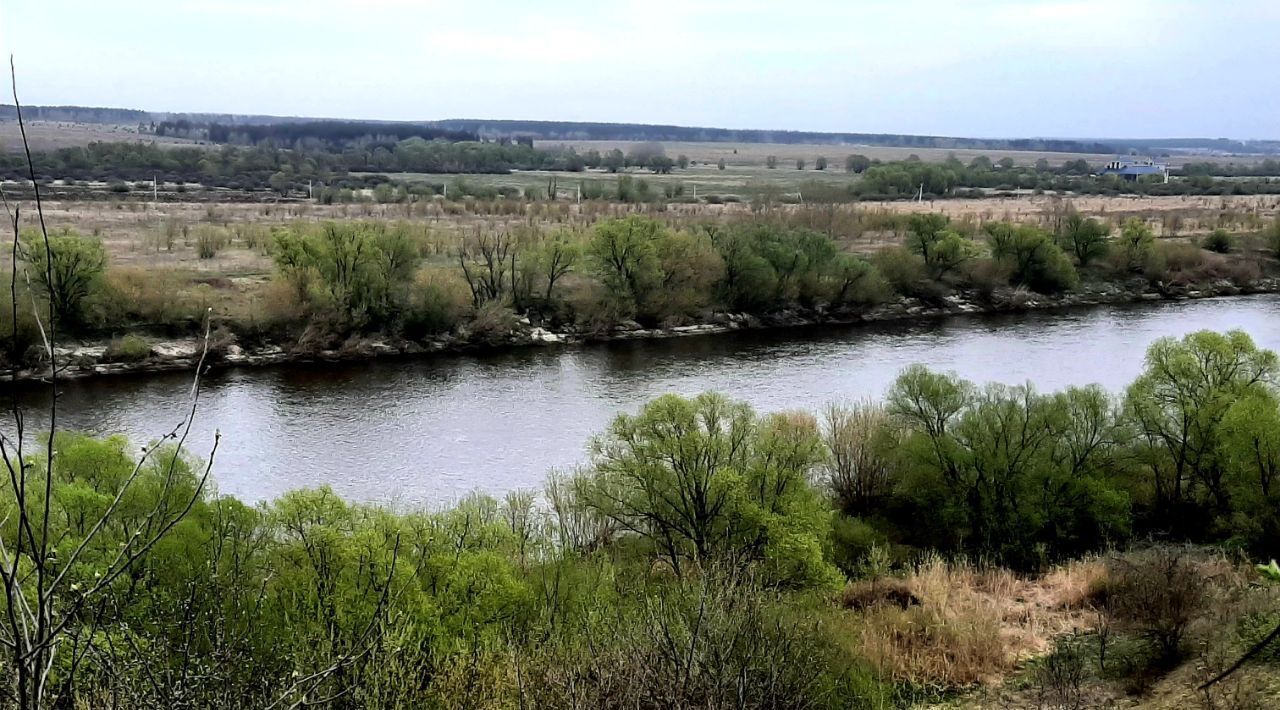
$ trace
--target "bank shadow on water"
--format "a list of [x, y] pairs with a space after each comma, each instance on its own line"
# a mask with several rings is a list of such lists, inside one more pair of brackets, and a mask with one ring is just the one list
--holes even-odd
[[[223, 434], [214, 473], [220, 490], [251, 500], [266, 500], [298, 487], [327, 484], [348, 498], [419, 505], [442, 505], [474, 489], [497, 493], [520, 487], [539, 487], [551, 468], [568, 468], [585, 460], [586, 443], [618, 413], [636, 411], [645, 401], [669, 391], [687, 395], [715, 389], [766, 411], [797, 408], [815, 409], [830, 401], [880, 397], [904, 367], [917, 363], [954, 372], [975, 381], [1030, 382], [1045, 390], [1095, 382], [1118, 392], [1140, 372], [1144, 351], [1153, 340], [1206, 328], [1247, 330], [1263, 347], [1280, 348], [1280, 296], [1251, 296], [1069, 311], [955, 317], [924, 321], [735, 332], [715, 335], [351, 363], [323, 363], [218, 371], [204, 378], [200, 410], [189, 445], [196, 454], [209, 450], [215, 429]], [[123, 433], [140, 444], [169, 429], [186, 412], [190, 373], [64, 382], [59, 425], [99, 434]], [[32, 429], [46, 426], [39, 413], [49, 403], [45, 390], [28, 388], [21, 395], [33, 415]]]

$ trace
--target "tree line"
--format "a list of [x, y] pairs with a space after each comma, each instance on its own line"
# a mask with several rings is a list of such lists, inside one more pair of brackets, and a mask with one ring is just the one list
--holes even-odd
[[[247, 320], [219, 319], [219, 326], [250, 340], [301, 345], [304, 333], [315, 348], [358, 335], [380, 334], [416, 340], [452, 333], [481, 342], [510, 336], [519, 317], [548, 328], [593, 337], [627, 327], [663, 327], [720, 320], [727, 313], [757, 317], [853, 317], [904, 297], [935, 306], [959, 291], [978, 303], [998, 305], [1025, 293], [1060, 294], [1079, 288], [1082, 282], [1135, 283], [1170, 294], [1225, 279], [1245, 289], [1262, 276], [1265, 254], [1280, 255], [1280, 229], [1272, 228], [1262, 256], [1242, 252], [1237, 237], [1220, 230], [1197, 244], [1157, 241], [1148, 224], [1132, 218], [1117, 231], [1093, 218], [1066, 212], [1050, 229], [1028, 224], [991, 221], [980, 228], [937, 214], [914, 214], [894, 221], [903, 243], [860, 255], [846, 252], [830, 235], [778, 217], [696, 223], [680, 227], [640, 214], [602, 220], [589, 228], [545, 229], [532, 224], [474, 228], [441, 249], [421, 225], [390, 222], [324, 222], [278, 226], [254, 239], [272, 256], [280, 289], [270, 310]], [[143, 311], [134, 285], [117, 283], [101, 240], [69, 230], [52, 232], [47, 250], [29, 234], [19, 251], [38, 301], [49, 301], [60, 326], [83, 335], [147, 329], [189, 333], [202, 319], [203, 310], [165, 296], [164, 312]], [[20, 364], [39, 365], [38, 327], [19, 310]], [[192, 237], [202, 259], [215, 257], [232, 236], [224, 229], [202, 225]]]

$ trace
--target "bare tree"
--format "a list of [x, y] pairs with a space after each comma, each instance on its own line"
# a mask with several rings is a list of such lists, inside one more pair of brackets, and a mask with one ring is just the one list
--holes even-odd
[[[0, 453], [12, 502], [6, 516], [14, 531], [11, 541], [0, 537], [0, 582], [3, 588], [5, 607], [0, 623], [0, 649], [6, 657], [13, 685], [3, 689], [18, 708], [40, 708], [50, 705], [49, 680], [59, 649], [78, 633], [77, 625], [95, 616], [86, 612], [105, 603], [112, 583], [136, 565], [191, 509], [203, 493], [217, 449], [217, 437], [193, 493], [185, 497], [176, 508], [170, 506], [181, 451], [194, 421], [209, 333], [206, 322], [204, 348], [196, 372], [185, 417], [160, 440], [177, 444], [172, 447], [148, 446], [110, 503], [67, 557], [59, 557], [54, 550], [49, 530], [56, 503], [54, 492], [59, 389], [54, 298], [47, 292], [48, 310], [42, 314], [30, 276], [23, 271], [31, 306], [49, 365], [49, 431], [39, 465], [28, 453], [26, 423], [16, 386], [11, 386], [10, 412], [14, 423], [13, 437], [0, 433]], [[94, 581], [82, 588], [68, 577], [82, 556], [115, 517], [122, 501], [149, 461], [158, 457], [164, 472], [163, 489], [155, 505], [146, 512]], [[34, 196], [39, 237], [30, 248], [44, 248], [46, 269], [52, 260], [42, 201], [16, 87], [16, 72], [11, 55], [10, 64], [14, 102]], [[10, 287], [13, 323], [12, 342], [16, 350], [19, 301], [20, 211], [0, 192], [13, 235]], [[41, 280], [48, 289], [54, 278], [47, 272]], [[16, 366], [11, 372], [11, 380], [17, 380]]]

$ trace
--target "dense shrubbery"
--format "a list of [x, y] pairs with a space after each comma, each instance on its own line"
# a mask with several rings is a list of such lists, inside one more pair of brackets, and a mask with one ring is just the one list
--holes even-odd
[[[1053, 235], [1026, 223], [952, 221], [944, 215], [848, 216], [832, 212], [823, 220], [810, 213], [680, 225], [640, 214], [602, 219], [591, 226], [547, 230], [532, 222], [485, 227], [449, 236], [414, 222], [348, 221], [257, 228], [168, 222], [148, 240], [147, 247], [170, 252], [180, 238], [208, 260], [233, 247], [271, 254], [278, 271], [261, 308], [221, 313], [216, 280], [186, 278], [177, 271], [110, 266], [100, 240], [65, 230], [50, 235], [51, 271], [47, 269], [43, 241], [32, 233], [23, 237], [23, 265], [40, 300], [51, 293], [58, 326], [79, 335], [105, 337], [138, 328], [169, 336], [194, 332], [211, 306], [215, 320], [247, 339], [334, 349], [353, 335], [403, 336], [417, 340], [453, 331], [465, 338], [501, 343], [522, 317], [539, 326], [599, 335], [634, 321], [647, 328], [706, 322], [724, 312], [786, 317], [797, 311], [816, 316], [849, 317], [901, 296], [940, 306], [958, 291], [992, 303], [1015, 302], [1018, 288], [1049, 294], [1075, 289], [1082, 277], [1096, 281], [1144, 276], [1152, 288], [1169, 294], [1223, 280], [1245, 287], [1262, 277], [1265, 264], [1250, 248], [1225, 256], [1186, 242], [1156, 239], [1148, 224], [1131, 218], [1115, 238], [1098, 221], [1067, 213]], [[830, 236], [838, 228], [894, 230], [905, 235], [905, 246], [887, 246], [866, 258], [846, 251]], [[24, 304], [19, 340], [5, 348], [7, 360], [38, 364], [34, 324]]]

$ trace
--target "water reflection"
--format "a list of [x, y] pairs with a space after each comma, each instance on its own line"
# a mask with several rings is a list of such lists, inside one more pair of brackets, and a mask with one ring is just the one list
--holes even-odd
[[[224, 434], [214, 473], [221, 491], [258, 501], [301, 486], [325, 484], [354, 499], [440, 505], [477, 488], [494, 492], [540, 485], [547, 471], [583, 461], [586, 441], [620, 411], [635, 411], [644, 401], [666, 392], [689, 394], [715, 389], [764, 409], [815, 408], [830, 400], [879, 398], [903, 367], [917, 362], [979, 381], [1033, 382], [1045, 390], [1093, 382], [1117, 391], [1138, 374], [1144, 349], [1154, 338], [1206, 328], [1247, 330], [1264, 347], [1280, 349], [1280, 296], [1248, 297], [1071, 312], [954, 318], [926, 323], [759, 332], [659, 341], [634, 341], [577, 349], [544, 349], [476, 356], [448, 356], [409, 361], [223, 371], [205, 379], [199, 420], [190, 441], [196, 454], [209, 450], [215, 428]], [[68, 382], [59, 401], [61, 425], [98, 434], [125, 432], [138, 444], [167, 431], [183, 415], [190, 379], [186, 373]], [[23, 394], [38, 426], [46, 393], [31, 389]]]

